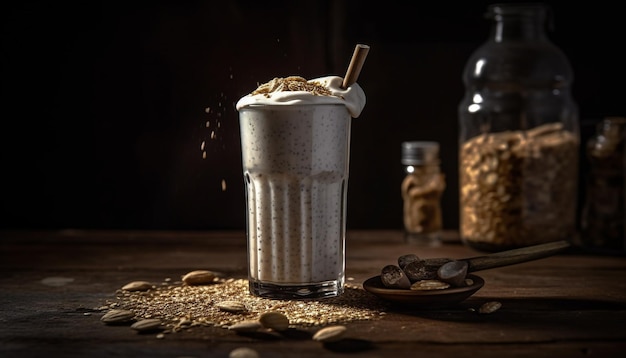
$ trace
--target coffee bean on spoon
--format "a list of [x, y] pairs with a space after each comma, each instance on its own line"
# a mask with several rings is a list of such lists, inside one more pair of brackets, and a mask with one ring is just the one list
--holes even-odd
[[381, 271], [381, 280], [384, 286], [388, 288], [409, 289], [411, 285], [410, 281], [404, 272], [400, 267], [393, 265], [386, 265]]
[[402, 269], [404, 269], [406, 265], [407, 265], [412, 262], [419, 261], [420, 261], [420, 259], [417, 255], [413, 254], [406, 254], [399, 257], [398, 258], [398, 266]]
[[415, 282], [421, 280], [429, 280], [438, 279], [437, 272], [441, 266], [453, 260], [446, 258], [430, 258], [417, 261], [414, 261], [406, 265], [403, 270], [406, 275], [411, 282]]
[[446, 282], [453, 286], [461, 287], [462, 286], [467, 286], [465, 281], [467, 274], [469, 264], [465, 261], [461, 261], [453, 260], [442, 265], [437, 271], [437, 276], [440, 281]]

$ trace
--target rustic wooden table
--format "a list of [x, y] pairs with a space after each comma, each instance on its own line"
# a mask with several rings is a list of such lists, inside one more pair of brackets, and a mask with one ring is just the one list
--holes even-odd
[[[234, 348], [245, 346], [257, 350], [261, 357], [337, 357], [349, 355], [368, 357], [410, 356], [433, 357], [454, 357], [474, 355], [486, 357], [520, 356], [529, 357], [620, 357], [626, 348], [626, 257], [596, 255], [573, 249], [545, 259], [478, 272], [486, 284], [475, 295], [456, 305], [439, 309], [425, 309], [388, 305], [380, 319], [348, 322], [345, 339], [330, 345], [311, 340], [311, 336], [319, 327], [294, 328], [299, 333], [272, 339], [240, 334], [220, 327], [201, 326], [169, 334], [160, 339], [154, 334], [141, 334], [124, 325], [109, 326], [100, 321], [105, 303], [115, 298], [117, 290], [125, 283], [139, 279], [160, 282], [166, 277], [178, 278], [187, 272], [198, 269], [216, 270], [235, 277], [245, 278], [246, 266], [245, 232], [129, 232], [62, 231], [58, 232], [0, 232], [0, 357], [108, 357], [112, 356], [155, 357], [227, 357]], [[350, 231], [347, 238], [347, 273], [350, 283], [358, 286], [368, 278], [379, 274], [384, 265], [395, 263], [398, 256], [414, 252], [423, 258], [434, 257], [464, 258], [482, 254], [452, 240], [439, 247], [419, 247], [405, 243], [399, 231]], [[494, 313], [482, 315], [472, 310], [489, 301], [501, 301], [502, 307]]]

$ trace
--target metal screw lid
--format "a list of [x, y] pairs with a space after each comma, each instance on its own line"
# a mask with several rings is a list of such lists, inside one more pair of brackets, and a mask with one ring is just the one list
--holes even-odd
[[408, 141], [402, 143], [402, 148], [401, 163], [404, 165], [411, 165], [438, 164], [439, 160], [439, 143], [431, 141]]

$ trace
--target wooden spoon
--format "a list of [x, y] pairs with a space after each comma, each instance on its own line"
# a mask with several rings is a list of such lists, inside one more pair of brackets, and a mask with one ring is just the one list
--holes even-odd
[[567, 241], [553, 242], [500, 252], [487, 255], [455, 260], [451, 259], [427, 259], [422, 261], [440, 262], [439, 267], [433, 265], [436, 274], [439, 268], [448, 265], [450, 270], [447, 274], [446, 278], [455, 282], [461, 281], [451, 272], [456, 270], [459, 274], [471, 279], [473, 283], [467, 286], [452, 287], [448, 289], [423, 291], [406, 289], [390, 288], [384, 286], [380, 276], [373, 277], [363, 282], [363, 288], [367, 291], [388, 301], [405, 304], [409, 304], [414, 308], [439, 308], [463, 301], [481, 288], [484, 284], [484, 280], [478, 276], [468, 273], [521, 263], [548, 257], [565, 250], [571, 246]]
[[405, 266], [404, 270], [409, 278], [412, 282], [420, 280], [441, 278], [444, 281], [452, 283], [466, 274], [472, 272], [521, 263], [547, 257], [555, 254], [571, 246], [567, 241], [558, 241], [531, 246], [475, 257], [463, 259], [437, 258], [429, 258], [422, 260], [412, 262]]
[[562, 240], [553, 242], [504, 251], [477, 257], [462, 259], [468, 263], [468, 272], [472, 272], [505, 266], [526, 262], [551, 256], [565, 250], [571, 246], [569, 242]]

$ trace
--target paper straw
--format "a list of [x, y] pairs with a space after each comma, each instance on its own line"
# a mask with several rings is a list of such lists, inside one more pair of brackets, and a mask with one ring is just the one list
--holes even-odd
[[352, 57], [348, 68], [342, 84], [342, 88], [345, 89], [347, 88], [356, 82], [358, 78], [370, 48], [368, 45], [361, 44], [357, 44]]

